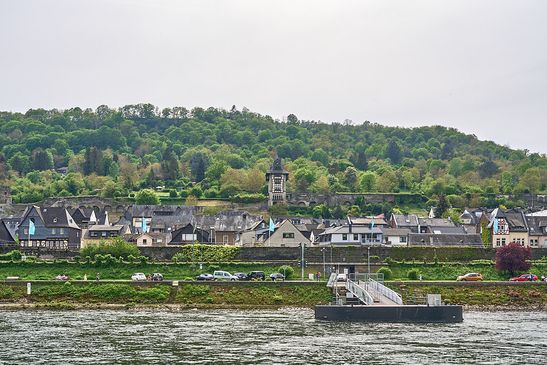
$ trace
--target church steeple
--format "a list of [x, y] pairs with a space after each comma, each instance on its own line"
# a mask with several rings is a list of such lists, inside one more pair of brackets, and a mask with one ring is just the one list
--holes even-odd
[[266, 174], [266, 180], [268, 183], [268, 205], [271, 206], [280, 203], [285, 204], [287, 203], [286, 182], [287, 182], [289, 173], [284, 168], [282, 164], [281, 158], [276, 153], [272, 164], [269, 170]]

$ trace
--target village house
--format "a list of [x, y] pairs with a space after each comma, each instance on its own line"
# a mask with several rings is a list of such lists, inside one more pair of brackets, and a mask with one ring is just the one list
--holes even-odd
[[382, 231], [385, 245], [395, 246], [408, 246], [408, 239], [409, 235], [412, 231], [406, 228], [382, 228]]
[[529, 231], [529, 246], [532, 248], [547, 248], [547, 216], [526, 216], [526, 221]]
[[361, 245], [379, 245], [383, 243], [383, 235], [382, 228], [378, 227], [372, 227], [368, 225], [364, 226], [345, 225], [341, 226], [330, 227], [320, 234], [319, 234], [317, 242], [320, 245], [336, 245], [340, 246]]
[[131, 233], [130, 228], [125, 225], [115, 224], [117, 225], [92, 225], [87, 231], [86, 238], [97, 239], [105, 239], [115, 237], [122, 237]]
[[227, 245], [236, 245], [240, 240], [240, 235], [245, 231], [252, 227], [258, 222], [262, 222], [263, 221], [261, 216], [254, 216], [244, 211], [230, 210], [232, 211], [224, 211], [217, 214], [209, 216], [203, 215], [198, 215], [195, 220], [196, 226], [209, 232], [209, 243]]
[[209, 232], [193, 225], [192, 223], [188, 223], [187, 225], [172, 232], [172, 238], [168, 244], [171, 245], [177, 245], [192, 244], [197, 242], [202, 243], [209, 243]]
[[287, 219], [282, 222], [277, 224], [274, 232], [267, 230], [258, 238], [257, 244], [264, 247], [298, 247], [302, 244], [309, 244], [310, 240], [304, 236], [290, 220]]
[[130, 240], [130, 242], [134, 242], [138, 247], [151, 247], [166, 246], [171, 240], [171, 233], [166, 233], [151, 232], [147, 233], [144, 233], [133, 236]]
[[528, 231], [529, 231], [525, 216], [523, 212], [519, 210], [509, 210], [505, 211], [497, 207], [491, 214], [488, 227], [491, 231], [493, 247], [501, 247], [514, 242], [527, 247], [530, 246]]
[[414, 233], [419, 233], [419, 221], [417, 216], [413, 214], [404, 215], [402, 214], [392, 214], [390, 220], [390, 224], [391, 228], [402, 229], [408, 229]]
[[[125, 224], [130, 226], [133, 234], [150, 232], [159, 233], [170, 233], [177, 229], [185, 226], [193, 221], [196, 211], [196, 207], [190, 206], [166, 205], [133, 205], [128, 208], [120, 218], [117, 224]], [[143, 227], [146, 227], [147, 232], [143, 232]]]
[[458, 233], [454, 234], [432, 233], [410, 233], [408, 239], [408, 247], [422, 246], [451, 247], [449, 246], [480, 247], [484, 247], [480, 235], [476, 234]]
[[0, 246], [4, 246], [8, 245], [8, 246], [12, 245], [16, 243], [15, 238], [9, 229], [5, 221], [3, 219], [1, 220], [0, 221]]
[[[82, 231], [65, 208], [57, 207], [47, 207], [29, 206], [26, 210], [18, 227], [18, 236], [22, 247], [32, 247], [45, 248], [53, 250], [80, 250], [82, 239]], [[28, 228], [34, 226], [34, 232]]]

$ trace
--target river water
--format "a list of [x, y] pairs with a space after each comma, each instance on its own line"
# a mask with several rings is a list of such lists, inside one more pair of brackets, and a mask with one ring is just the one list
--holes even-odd
[[490, 364], [547, 364], [547, 312], [464, 312], [465, 320], [459, 324], [376, 324], [323, 322], [314, 320], [313, 310], [284, 308], [277, 310], [188, 310], [180, 311], [136, 310], [24, 311], [0, 311], [0, 364], [240, 364]]

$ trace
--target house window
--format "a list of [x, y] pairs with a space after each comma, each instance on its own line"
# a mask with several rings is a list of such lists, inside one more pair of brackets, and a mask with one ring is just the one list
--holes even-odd
[[347, 241], [348, 237], [348, 235], [346, 234], [342, 234], [342, 240]]
[[286, 238], [289, 239], [293, 239], [294, 237], [294, 233], [290, 232], [285, 232], [287, 233], [283, 233], [283, 238], [286, 239]]
[[353, 234], [353, 239], [354, 241], [358, 241], [359, 239], [358, 234]]
[[24, 234], [27, 235], [28, 235], [28, 228], [25, 228], [24, 230]]
[[52, 235], [55, 235], [56, 234], [56, 230], [54, 227], [51, 231]]
[[142, 242], [145, 246], [147, 243], [147, 239], [143, 239]]
[[60, 228], [59, 231], [60, 234], [65, 234], [65, 232], [64, 228]]
[[223, 235], [223, 243], [226, 244], [228, 243], [228, 236], [227, 235]]
[[162, 239], [160, 238], [159, 238], [155, 241], [158, 243], [162, 243]]
[[406, 243], [407, 241], [407, 237], [405, 236], [401, 236], [400, 238], [399, 236], [399, 241], [402, 243]]
[[102, 232], [101, 235], [102, 237], [106, 237], [107, 236], [107, 232]]

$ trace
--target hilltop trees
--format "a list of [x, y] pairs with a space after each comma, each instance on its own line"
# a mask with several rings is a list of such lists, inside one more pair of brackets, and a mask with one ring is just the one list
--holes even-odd
[[[372, 123], [324, 123], [302, 120], [291, 114], [285, 123], [244, 109], [193, 108], [176, 107], [160, 109], [150, 104], [135, 104], [116, 109], [101, 104], [95, 111], [76, 107], [62, 111], [58, 110], [31, 109], [25, 113], [0, 112], [0, 184], [12, 186], [13, 201], [20, 202], [61, 194], [91, 194], [126, 195], [137, 189], [154, 188], [159, 185], [182, 192], [186, 197], [195, 185], [208, 197], [231, 197], [240, 193], [265, 193], [266, 186], [264, 176], [271, 163], [271, 151], [276, 150], [290, 174], [288, 190], [326, 193], [347, 191], [356, 192], [408, 192], [425, 195], [432, 200], [443, 194], [456, 204], [496, 206], [500, 204], [497, 194], [541, 193], [547, 190], [547, 160], [544, 156], [511, 149], [488, 142], [483, 142], [452, 129], [438, 126], [409, 129], [386, 127]], [[104, 177], [100, 186], [89, 183], [95, 176]], [[71, 176], [55, 173], [58, 168], [67, 168]]]

